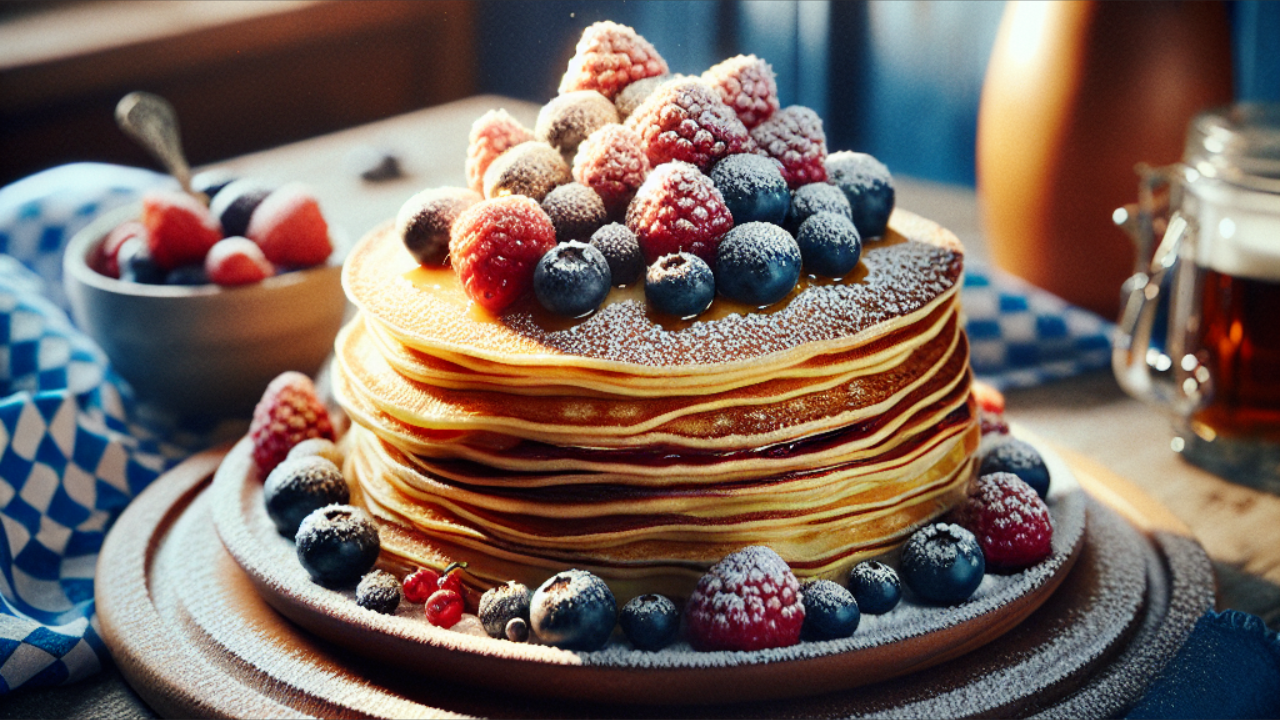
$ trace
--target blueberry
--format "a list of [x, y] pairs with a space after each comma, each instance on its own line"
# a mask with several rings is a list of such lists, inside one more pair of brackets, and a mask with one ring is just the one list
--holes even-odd
[[360, 606], [378, 613], [389, 614], [394, 614], [403, 598], [403, 592], [401, 584], [394, 575], [382, 570], [375, 569], [364, 575], [359, 582], [356, 589], [356, 601]]
[[530, 593], [528, 587], [515, 581], [510, 581], [505, 584], [488, 589], [481, 597], [477, 614], [486, 631], [491, 637], [500, 638], [506, 636], [506, 630], [511, 620], [520, 619], [527, 622], [529, 618], [530, 606]]
[[840, 214], [823, 211], [809, 216], [800, 226], [796, 236], [796, 241], [802, 255], [804, 268], [813, 274], [833, 278], [843, 277], [857, 266], [862, 250], [861, 238], [856, 228], [848, 218]]
[[145, 242], [140, 238], [135, 237], [125, 241], [118, 251], [118, 260], [121, 280], [144, 284], [164, 284], [167, 273], [153, 259]]
[[576, 241], [557, 244], [541, 258], [535, 267], [533, 281], [535, 295], [542, 306], [553, 313], [569, 317], [579, 317], [594, 311], [603, 303], [611, 287], [610, 267], [603, 254], [593, 246]]
[[760, 222], [753, 222], [742, 225], [737, 225], [722, 238], [717, 251], [716, 283], [718, 291], [728, 298], [754, 306], [765, 306], [783, 299], [795, 286], [801, 270], [801, 253], [796, 241], [787, 231], [776, 225]]
[[905, 544], [901, 559], [901, 578], [913, 592], [925, 601], [940, 605], [953, 605], [963, 602], [971, 596], [981, 582], [985, 571], [984, 556], [974, 534], [956, 524], [935, 523], [915, 532]]
[[349, 500], [349, 488], [340, 470], [332, 461], [314, 456], [284, 460], [269, 473], [264, 485], [263, 493], [267, 512], [282, 536], [294, 538], [303, 519], [316, 509], [333, 504], [346, 504]]
[[300, 563], [315, 582], [328, 586], [346, 586], [356, 583], [362, 575], [372, 568], [380, 553], [380, 541], [377, 529], [368, 513], [362, 509], [348, 505], [334, 504], [317, 509], [304, 518], [295, 537], [297, 555]]
[[165, 277], [165, 284], [170, 285], [176, 285], [191, 286], [209, 284], [208, 276], [202, 264], [194, 264], [181, 266], [168, 272]]
[[590, 244], [598, 249], [605, 257], [610, 267], [611, 278], [613, 285], [627, 285], [636, 281], [645, 269], [644, 260], [635, 233], [621, 223], [611, 223], [600, 228], [591, 235]]
[[861, 615], [858, 603], [848, 589], [830, 580], [821, 579], [805, 583], [802, 588], [805, 611], [801, 635], [808, 640], [822, 640], [844, 638], [851, 636], [859, 624]]
[[558, 647], [576, 650], [596, 650], [604, 645], [612, 631], [617, 619], [617, 607], [615, 597], [602, 579], [587, 571], [572, 569], [553, 575], [534, 592], [531, 601], [531, 626], [535, 635], [543, 641]]
[[829, 212], [844, 216], [852, 222], [852, 211], [848, 200], [840, 189], [830, 184], [819, 182], [798, 187], [792, 197], [791, 206], [786, 223], [787, 227], [794, 231], [806, 220], [813, 215], [820, 212]]
[[504, 631], [504, 636], [509, 640], [513, 642], [522, 643], [527, 641], [530, 633], [528, 621], [523, 618], [516, 617], [509, 620]]
[[631, 643], [638, 649], [656, 651], [670, 644], [678, 634], [680, 621], [680, 614], [674, 603], [666, 597], [658, 594], [646, 594], [632, 598], [622, 609], [619, 616], [619, 624]]
[[895, 193], [889, 169], [869, 154], [841, 151], [828, 156], [824, 163], [828, 173], [828, 182], [840, 189], [848, 199], [852, 212], [852, 220], [864, 240], [882, 236], [885, 232], [889, 217], [894, 207]]
[[212, 169], [195, 174], [190, 180], [192, 190], [202, 193], [208, 198], [212, 199], [216, 194], [237, 178], [228, 171], [223, 169]]
[[897, 572], [891, 567], [879, 561], [869, 561], [858, 564], [850, 573], [848, 587], [856, 600], [861, 611], [870, 615], [880, 615], [892, 610], [899, 602], [901, 595], [901, 586]]
[[735, 223], [739, 225], [751, 222], [766, 222], [780, 225], [784, 222], [791, 204], [791, 195], [786, 182], [782, 175], [778, 161], [759, 155], [743, 153], [731, 155], [722, 160], [712, 169], [710, 176], [715, 186], [719, 189]]
[[978, 472], [979, 476], [1000, 472], [1013, 473], [1034, 489], [1041, 499], [1046, 499], [1050, 485], [1050, 476], [1047, 467], [1039, 453], [1029, 444], [1021, 440], [1011, 438], [994, 446], [982, 458]]
[[700, 258], [690, 253], [681, 252], [663, 256], [647, 269], [645, 281], [645, 293], [648, 303], [659, 312], [681, 318], [691, 318], [705, 311], [714, 299], [716, 288], [714, 275], [709, 266]]
[[210, 201], [210, 211], [221, 223], [224, 237], [245, 236], [252, 213], [271, 192], [272, 188], [255, 179], [245, 178], [231, 182], [220, 190]]

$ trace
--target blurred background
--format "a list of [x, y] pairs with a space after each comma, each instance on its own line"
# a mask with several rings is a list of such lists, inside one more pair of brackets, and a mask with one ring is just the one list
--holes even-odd
[[[135, 89], [167, 96], [178, 109], [191, 162], [203, 164], [479, 93], [498, 93], [539, 102], [551, 98], [583, 27], [604, 18], [631, 25], [655, 44], [675, 72], [696, 73], [735, 53], [754, 53], [768, 60], [777, 72], [782, 104], [807, 104], [825, 118], [831, 149], [857, 149], [877, 155], [896, 173], [961, 185], [975, 184], [975, 141], [982, 84], [1005, 5], [999, 2], [709, 0], [649, 2], [372, 1], [353, 3], [305, 0], [168, 2], [0, 2], [0, 186], [49, 166], [73, 161], [95, 160], [153, 167], [153, 162], [115, 128], [111, 112], [118, 98]], [[1236, 0], [1220, 4], [1230, 26], [1235, 98], [1280, 100], [1280, 6], [1258, 0]]]

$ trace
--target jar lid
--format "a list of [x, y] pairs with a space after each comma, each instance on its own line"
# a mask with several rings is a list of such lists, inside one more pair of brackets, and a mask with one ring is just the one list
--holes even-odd
[[1202, 112], [1191, 121], [1185, 152], [1185, 162], [1202, 176], [1218, 179], [1244, 188], [1280, 194], [1280, 103], [1241, 103]]

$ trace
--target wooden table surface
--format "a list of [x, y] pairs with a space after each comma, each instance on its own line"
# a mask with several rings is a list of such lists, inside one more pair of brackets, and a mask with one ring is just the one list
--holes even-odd
[[[1098, 371], [1034, 388], [1007, 392], [1007, 416], [1050, 442], [1075, 451], [1139, 485], [1188, 525], [1214, 561], [1219, 587], [1219, 607], [1239, 609], [1261, 616], [1272, 629], [1280, 629], [1280, 497], [1228, 482], [1184, 462], [1170, 449], [1171, 429], [1168, 417], [1123, 394], [1108, 371]], [[403, 202], [419, 190], [434, 186], [464, 184], [463, 164], [470, 124], [488, 109], [502, 107], [531, 128], [538, 110], [535, 104], [500, 97], [480, 96], [220, 163], [216, 167], [278, 183], [301, 180], [313, 188], [329, 220], [353, 241], [375, 224], [394, 216]], [[117, 673], [110, 672], [79, 686], [21, 693], [0, 710], [0, 716], [92, 717], [109, 708], [112, 715], [145, 717], [147, 709], [121, 682]], [[983, 261], [986, 256], [974, 190], [896, 177], [897, 204], [943, 224], [959, 236], [972, 260]], [[380, 151], [399, 157], [403, 178], [373, 183], [359, 178], [362, 159]]]

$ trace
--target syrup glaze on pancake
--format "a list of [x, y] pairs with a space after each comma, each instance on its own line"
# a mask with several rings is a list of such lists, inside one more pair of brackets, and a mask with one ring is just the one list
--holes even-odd
[[408, 346], [433, 354], [446, 353], [486, 360], [506, 366], [567, 366], [609, 370], [640, 376], [701, 374], [728, 375], [755, 367], [791, 366], [815, 356], [857, 346], [892, 329], [893, 324], [923, 310], [958, 288], [963, 265], [962, 249], [953, 235], [936, 224], [905, 211], [895, 210], [884, 240], [867, 243], [861, 262], [866, 271], [857, 282], [806, 285], [769, 312], [734, 313], [710, 320], [664, 325], [640, 302], [629, 300], [608, 304], [586, 319], [564, 326], [550, 324], [529, 299], [496, 318], [470, 304], [450, 272], [439, 272], [429, 281], [411, 279], [418, 266], [397, 237], [391, 222], [380, 226], [358, 243], [344, 264], [343, 283], [351, 301]]

